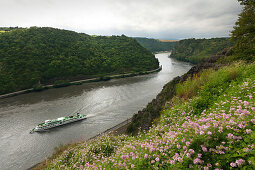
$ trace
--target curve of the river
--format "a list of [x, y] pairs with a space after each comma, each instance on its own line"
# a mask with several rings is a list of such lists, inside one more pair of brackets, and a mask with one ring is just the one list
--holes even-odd
[[[132, 117], [134, 113], [143, 108], [161, 91], [163, 86], [170, 80], [187, 72], [191, 67], [191, 65], [168, 58], [169, 53], [162, 53], [156, 55], [162, 66], [162, 71], [148, 75], [120, 79], [116, 79], [105, 82], [88, 83], [78, 86], [72, 86], [56, 89], [52, 89], [41, 92], [37, 92], [26, 94], [4, 99], [0, 99], [0, 169], [26, 169], [43, 160], [47, 157], [51, 155], [55, 148], [61, 144], [65, 144], [76, 141], [88, 139]], [[62, 117], [79, 109], [84, 108], [83, 113], [87, 114], [89, 119], [61, 127], [53, 129], [48, 132], [29, 134], [29, 131], [44, 120]]]

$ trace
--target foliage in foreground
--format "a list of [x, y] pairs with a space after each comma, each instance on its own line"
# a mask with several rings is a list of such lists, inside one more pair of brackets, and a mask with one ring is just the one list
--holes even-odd
[[[140, 132], [137, 137], [125, 136], [127, 135], [115, 136], [107, 135], [90, 141], [79, 144], [66, 150], [55, 159], [48, 161], [46, 169], [56, 168], [57, 169], [77, 169], [81, 168], [90, 169], [104, 168], [109, 169], [115, 168], [120, 169], [189, 169], [255, 169], [255, 147], [254, 143], [255, 139], [255, 64], [246, 65], [242, 63], [238, 63], [221, 69], [217, 71], [209, 70], [204, 71], [201, 75], [188, 80], [182, 84], [178, 84], [177, 95], [170, 101], [172, 106], [162, 111], [161, 119], [147, 132]], [[187, 91], [188, 84], [192, 84], [194, 92], [187, 98], [182, 97], [182, 90]]]

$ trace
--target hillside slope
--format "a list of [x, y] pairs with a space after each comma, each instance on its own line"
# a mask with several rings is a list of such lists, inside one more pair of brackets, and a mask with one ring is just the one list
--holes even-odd
[[76, 80], [82, 78], [88, 78], [92, 76], [106, 74], [112, 74], [128, 72], [136, 72], [155, 69], [158, 68], [158, 62], [152, 53], [144, 48], [134, 39], [124, 36], [113, 36], [109, 37], [99, 36], [90, 36], [86, 34], [70, 31], [51, 28], [44, 28], [32, 27], [28, 29], [22, 28], [14, 29], [0, 34], [0, 94], [6, 93], [23, 89], [30, 88], [40, 83], [44, 84], [53, 83], [57, 80]]
[[136, 40], [144, 47], [152, 52], [169, 51], [171, 51], [175, 45], [176, 45], [177, 41], [167, 41], [154, 39], [138, 37], [135, 37]]
[[187, 39], [179, 41], [173, 49], [171, 55], [171, 57], [182, 61], [190, 62], [195, 64], [203, 61], [203, 59], [208, 58], [220, 52], [226, 48], [233, 46], [233, 42], [230, 42], [229, 38], [214, 38], [210, 39]]

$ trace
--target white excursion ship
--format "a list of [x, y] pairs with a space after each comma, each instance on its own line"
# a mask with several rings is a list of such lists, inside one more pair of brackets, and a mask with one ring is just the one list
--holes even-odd
[[37, 126], [30, 131], [30, 133], [43, 131], [56, 127], [60, 126], [74, 122], [88, 118], [85, 116], [87, 115], [82, 115], [78, 113], [77, 114], [69, 116], [57, 118], [58, 119], [48, 120], [44, 120], [46, 121], [42, 123], [37, 125]]

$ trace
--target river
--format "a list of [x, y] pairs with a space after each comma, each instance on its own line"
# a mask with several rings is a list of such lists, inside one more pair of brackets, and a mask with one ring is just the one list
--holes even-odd
[[[88, 139], [132, 117], [132, 115], [146, 106], [162, 89], [165, 84], [173, 78], [184, 74], [191, 68], [190, 64], [178, 61], [168, 58], [169, 53], [155, 54], [163, 68], [160, 72], [147, 75], [112, 80], [104, 82], [86, 83], [82, 85], [48, 90], [40, 92], [34, 92], [4, 99], [0, 99], [0, 169], [26, 169], [42, 161], [53, 153], [55, 147], [72, 142]], [[29, 134], [29, 131], [37, 125], [45, 120], [58, 118], [72, 113], [81, 108], [85, 108], [81, 113], [88, 114], [86, 120], [63, 126], [43, 133], [37, 133]]]

